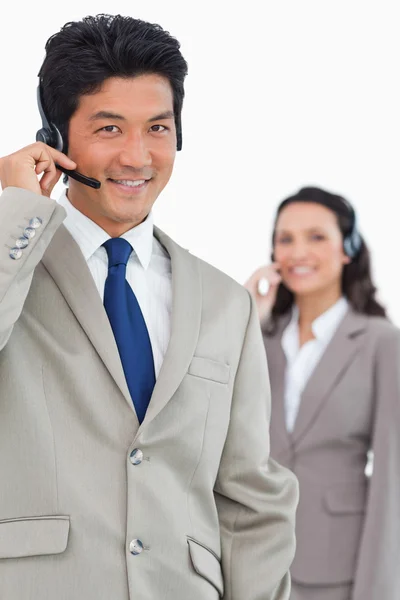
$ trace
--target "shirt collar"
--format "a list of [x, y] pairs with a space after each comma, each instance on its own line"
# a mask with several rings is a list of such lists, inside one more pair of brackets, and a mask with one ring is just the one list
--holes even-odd
[[[341, 297], [336, 303], [316, 319], [312, 322], [312, 331], [317, 341], [323, 344], [328, 343], [332, 336], [348, 309], [348, 302], [345, 297]], [[283, 332], [281, 343], [288, 361], [292, 361], [299, 351], [299, 332], [298, 327], [299, 311], [297, 306], [293, 304], [291, 320]]]
[[[110, 237], [103, 229], [73, 206], [67, 196], [67, 189], [65, 189], [57, 202], [65, 208], [67, 215], [64, 224], [80, 248], [86, 261], [107, 241]], [[152, 256], [153, 246], [153, 229], [154, 223], [152, 211], [151, 211], [145, 221], [125, 233], [121, 237], [130, 243], [140, 263], [144, 269], [148, 268]]]
[[323, 341], [331, 338], [333, 333], [338, 326], [348, 309], [348, 301], [343, 296], [339, 300], [326, 311], [312, 322], [312, 331], [317, 340]]
[[293, 304], [291, 320], [286, 327], [283, 333], [281, 343], [287, 359], [289, 363], [293, 361], [299, 350], [299, 341], [298, 324], [299, 312], [297, 306]]

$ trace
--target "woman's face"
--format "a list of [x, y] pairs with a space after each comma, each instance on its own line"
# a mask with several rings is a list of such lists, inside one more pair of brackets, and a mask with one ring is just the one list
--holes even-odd
[[343, 266], [351, 261], [343, 252], [343, 240], [336, 216], [334, 212], [322, 205], [310, 202], [298, 202], [286, 206], [281, 212], [278, 218], [275, 231], [274, 256], [276, 261], [279, 265], [283, 282], [289, 290], [298, 296], [327, 292], [336, 288], [340, 290]]

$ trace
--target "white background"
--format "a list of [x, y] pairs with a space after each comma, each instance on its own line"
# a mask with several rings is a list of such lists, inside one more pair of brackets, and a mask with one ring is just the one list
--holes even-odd
[[43, 0], [39, 3], [6, 2], [0, 10], [1, 112], [0, 157], [34, 141], [39, 122], [36, 106], [37, 74], [42, 61], [46, 39], [68, 21], [101, 12], [125, 14], [159, 23], [181, 41], [182, 51], [189, 64], [183, 120], [184, 150], [178, 154], [173, 178], [154, 208], [157, 224], [194, 253], [230, 274], [241, 283], [269, 256], [271, 222], [277, 202], [303, 185], [314, 184], [345, 195], [358, 209], [361, 230], [372, 248], [375, 279], [394, 322], [400, 326], [400, 286], [398, 280], [399, 205], [400, 65], [398, 1], [306, 0], [225, 1], [151, 0], [140, 2], [121, 0], [66, 2]]

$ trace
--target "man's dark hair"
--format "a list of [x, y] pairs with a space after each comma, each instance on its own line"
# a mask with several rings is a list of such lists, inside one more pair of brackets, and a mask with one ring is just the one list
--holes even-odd
[[151, 24], [141, 20], [117, 15], [100, 14], [95, 16], [89, 16], [80, 21], [66, 23], [60, 31], [49, 38], [45, 46], [46, 55], [39, 73], [42, 89], [42, 101], [45, 112], [49, 120], [57, 126], [63, 136], [65, 153], [68, 147], [68, 127], [70, 119], [78, 107], [79, 99], [82, 95], [98, 92], [105, 80], [111, 77], [133, 77], [145, 74], [157, 74], [169, 80], [173, 94], [175, 121], [179, 143], [181, 113], [184, 96], [184, 80], [187, 73], [187, 64], [180, 51], [180, 43], [157, 24]]
[[[370, 253], [364, 239], [361, 235], [361, 245], [359, 251], [349, 264], [344, 265], [342, 273], [342, 293], [348, 300], [352, 308], [357, 312], [365, 315], [387, 317], [385, 308], [375, 299], [376, 289], [372, 279]], [[309, 187], [301, 189], [295, 194], [282, 201], [277, 208], [272, 237], [272, 246], [275, 246], [275, 230], [280, 213], [289, 205], [295, 203], [309, 202], [319, 204], [328, 208], [335, 214], [343, 239], [349, 235], [354, 224], [354, 211], [350, 203], [341, 196], [316, 187]], [[294, 295], [282, 282], [278, 288], [277, 296], [269, 318], [263, 325], [263, 329], [267, 335], [273, 335], [276, 331], [279, 318], [290, 311], [294, 301]]]

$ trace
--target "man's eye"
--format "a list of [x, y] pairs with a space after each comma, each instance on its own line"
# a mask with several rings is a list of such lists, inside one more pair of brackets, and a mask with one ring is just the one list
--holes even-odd
[[161, 125], [153, 125], [150, 129], [150, 131], [155, 132], [161, 132], [167, 129], [165, 126]]
[[116, 126], [110, 125], [105, 127], [104, 127], [99, 131], [106, 131], [104, 132], [114, 133], [118, 131], [120, 129]]

